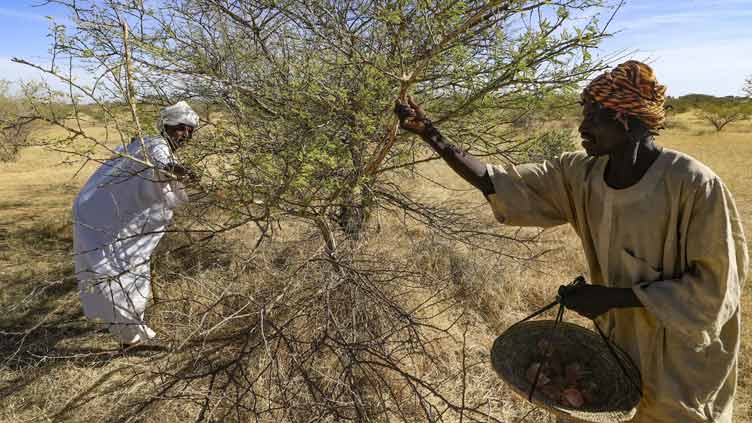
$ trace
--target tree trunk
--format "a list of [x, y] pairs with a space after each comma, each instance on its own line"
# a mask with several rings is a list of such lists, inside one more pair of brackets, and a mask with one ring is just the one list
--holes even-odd
[[365, 166], [362, 155], [362, 145], [359, 143], [350, 142], [348, 143], [354, 171], [347, 181], [348, 186], [342, 197], [343, 204], [339, 209], [337, 215], [337, 221], [339, 226], [347, 235], [353, 239], [358, 240], [366, 226], [370, 213], [370, 209], [372, 202], [366, 186], [362, 186], [361, 176], [364, 171]]

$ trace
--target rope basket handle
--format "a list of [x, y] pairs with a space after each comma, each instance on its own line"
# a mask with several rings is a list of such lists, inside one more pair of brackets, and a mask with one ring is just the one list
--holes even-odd
[[[620, 369], [629, 382], [639, 393], [642, 397], [641, 378], [636, 365], [627, 353], [619, 354], [614, 347], [609, 339], [602, 330], [596, 321], [592, 320], [595, 327], [610, 353], [615, 360]], [[560, 289], [555, 301], [543, 307], [530, 315], [510, 326], [510, 328], [532, 319], [558, 305], [559, 307], [555, 321], [550, 333], [552, 337], [559, 323], [563, 321], [564, 313], [566, 309], [562, 300], [567, 293], [577, 288], [587, 284], [584, 276], [580, 275], [562, 289]], [[528, 401], [532, 402], [532, 398], [536, 388], [542, 370], [545, 365], [540, 365], [537, 370], [528, 395]], [[551, 356], [552, 350], [544, 352], [544, 357]], [[549, 342], [548, 345], [552, 349], [553, 343]], [[626, 368], [628, 367], [633, 371], [631, 372]]]

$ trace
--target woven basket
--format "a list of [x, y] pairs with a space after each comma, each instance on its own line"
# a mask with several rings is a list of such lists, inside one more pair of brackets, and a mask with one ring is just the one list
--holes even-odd
[[620, 422], [632, 420], [641, 397], [640, 393], [641, 385], [639, 371], [625, 353], [615, 345], [611, 344], [629, 377], [621, 368], [601, 337], [596, 333], [580, 326], [562, 321], [553, 330], [554, 320], [541, 320], [520, 323], [511, 327], [496, 339], [491, 350], [492, 364], [497, 374], [518, 394], [527, 399], [532, 384], [526, 379], [526, 372], [529, 366], [539, 355], [538, 341], [546, 339], [554, 348], [563, 363], [577, 361], [586, 365], [592, 373], [586, 377], [595, 381], [599, 388], [598, 399], [579, 408], [573, 408], [562, 405], [546, 397], [537, 388], [532, 399], [534, 404], [546, 409], [552, 413], [574, 422]]

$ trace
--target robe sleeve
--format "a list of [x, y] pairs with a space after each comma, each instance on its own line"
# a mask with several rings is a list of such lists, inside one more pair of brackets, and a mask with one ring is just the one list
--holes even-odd
[[542, 163], [500, 167], [488, 164], [487, 169], [494, 186], [494, 193], [487, 197], [496, 218], [501, 223], [514, 226], [527, 226], [550, 227], [568, 223], [574, 223], [574, 208], [571, 197], [571, 191], [567, 179], [576, 164], [572, 156], [566, 155]]
[[155, 165], [162, 167], [177, 164], [174, 154], [170, 150], [170, 148], [166, 141], [162, 142], [155, 142], [150, 146], [149, 151], [150, 158]]
[[648, 311], [668, 329], [680, 333], [695, 350], [700, 350], [717, 340], [725, 323], [731, 318], [739, 307], [741, 290], [748, 268], [748, 253], [739, 217], [731, 195], [719, 179], [714, 179], [704, 183], [696, 193], [686, 231], [686, 270], [678, 279], [639, 283], [633, 286], [633, 291]]
[[[173, 209], [188, 201], [188, 196], [182, 183], [178, 181], [171, 180], [167, 182], [160, 182], [162, 188], [161, 193], [167, 208]], [[149, 152], [151, 159], [157, 167], [161, 168], [178, 163], [174, 155], [165, 141], [154, 143]], [[155, 170], [155, 180], [162, 181], [164, 175], [161, 175], [159, 170]]]

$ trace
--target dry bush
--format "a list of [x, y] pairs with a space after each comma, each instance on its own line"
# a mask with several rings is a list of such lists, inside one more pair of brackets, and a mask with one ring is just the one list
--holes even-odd
[[[412, 254], [393, 253], [378, 240], [361, 246], [357, 258], [323, 258], [312, 228], [298, 239], [275, 242], [260, 253], [242, 256], [248, 245], [243, 239], [215, 239], [208, 245], [183, 246], [179, 236], [167, 240], [156, 264], [155, 297], [148, 319], [170, 350], [144, 354], [134, 353], [134, 359], [117, 370], [117, 378], [93, 389], [99, 399], [89, 397], [86, 390], [71, 397], [77, 408], [53, 407], [52, 418], [80, 420], [85, 415], [104, 421], [151, 421], [161, 416], [177, 416], [185, 412], [195, 421], [460, 421], [502, 421], [530, 410], [507, 392], [488, 365], [489, 325], [505, 325], [522, 312], [512, 296], [502, 297], [498, 290], [500, 270], [477, 254], [460, 252], [443, 241], [422, 241]], [[60, 347], [51, 347], [45, 334], [55, 326], [42, 325], [33, 336], [42, 348], [24, 347], [24, 360], [15, 361], [14, 369], [50, 366], [61, 354]], [[106, 363], [100, 350], [80, 348], [66, 353], [88, 370]], [[72, 333], [92, 335], [95, 331], [90, 325]], [[111, 407], [97, 406], [97, 401], [111, 402]], [[190, 248], [191, 254], [175, 253]]]
[[190, 246], [196, 253], [162, 255], [155, 303], [150, 320], [176, 349], [169, 357], [170, 369], [153, 369], [143, 375], [143, 382], [158, 380], [117, 411], [118, 415], [152, 417], [163, 401], [192, 410], [199, 420], [220, 421], [459, 421], [502, 421], [509, 416], [509, 396], [489, 367], [486, 343], [489, 323], [511, 324], [503, 312], [510, 306], [497, 294], [499, 269], [479, 253], [458, 251], [457, 245], [435, 240], [421, 240], [415, 249], [387, 249], [379, 240], [348, 246], [358, 251], [345, 257], [323, 257], [314, 226], [267, 245], [262, 252], [247, 254], [249, 234], [214, 248], [213, 260], [205, 260], [206, 246]]
[[[340, 237], [342, 256], [324, 255], [316, 226], [288, 225], [262, 248], [254, 249], [258, 230], [246, 228], [215, 235], [210, 241], [201, 242], [196, 232], [175, 231], [165, 238], [154, 261], [154, 300], [147, 317], [168, 350], [136, 351], [122, 357], [99, 326], [81, 319], [68, 253], [71, 246], [70, 229], [61, 215], [12, 234], [14, 255], [46, 250], [51, 268], [22, 277], [15, 274], [20, 307], [3, 310], [19, 316], [3, 328], [4, 374], [17, 376], [0, 383], [0, 389], [8, 395], [3, 403], [23, 416], [44, 417], [56, 421], [148, 421], [185, 418], [195, 421], [506, 421], [531, 409], [506, 391], [489, 366], [488, 351], [495, 328], [507, 326], [539, 304], [526, 304], [523, 286], [515, 286], [507, 276], [513, 263], [436, 235], [423, 228], [413, 233], [391, 219], [383, 222], [385, 235], [351, 243]], [[17, 404], [17, 392], [30, 395], [23, 387], [35, 383], [49, 393], [56, 384], [52, 375], [72, 374], [64, 384], [70, 390], [56, 400], [45, 399], [39, 409]], [[179, 230], [196, 226], [189, 215], [182, 217]], [[90, 385], [78, 379], [84, 374], [94, 378]], [[526, 421], [544, 418], [538, 411]], [[515, 241], [507, 241], [509, 250], [517, 248]]]

